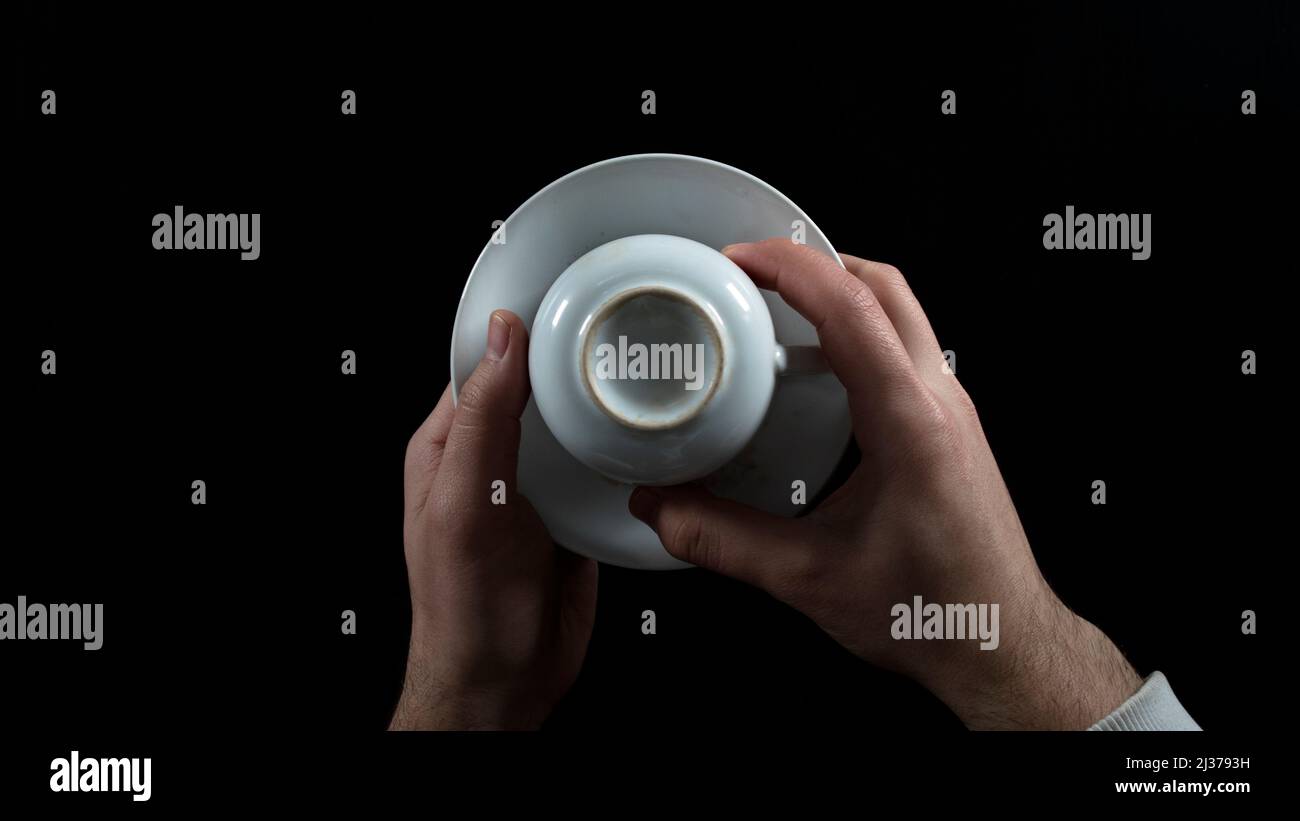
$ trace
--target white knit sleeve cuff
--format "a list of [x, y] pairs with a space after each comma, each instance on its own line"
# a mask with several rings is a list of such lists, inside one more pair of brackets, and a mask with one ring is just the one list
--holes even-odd
[[1180, 703], [1164, 675], [1158, 671], [1148, 677], [1139, 691], [1129, 698], [1113, 712], [1088, 729], [1097, 731], [1200, 731], [1201, 729]]

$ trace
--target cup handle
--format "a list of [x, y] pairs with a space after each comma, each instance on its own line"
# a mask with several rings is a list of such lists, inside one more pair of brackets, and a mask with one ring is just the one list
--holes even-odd
[[820, 347], [814, 346], [789, 346], [777, 345], [775, 351], [775, 364], [777, 376], [786, 375], [824, 373], [830, 371], [829, 365]]

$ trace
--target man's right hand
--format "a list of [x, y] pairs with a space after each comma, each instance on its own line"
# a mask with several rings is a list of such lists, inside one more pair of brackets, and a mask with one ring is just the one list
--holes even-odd
[[[854, 432], [863, 460], [850, 479], [810, 515], [797, 519], [779, 518], [712, 496], [697, 487], [639, 488], [629, 502], [632, 513], [652, 527], [672, 556], [753, 584], [808, 615], [845, 647], [866, 660], [909, 675], [936, 694], [972, 729], [1084, 729], [1111, 712], [1140, 687], [1140, 678], [1106, 636], [1065, 607], [1042, 578], [969, 396], [950, 372], [926, 316], [897, 268], [844, 255], [843, 263], [785, 239], [730, 246], [723, 251], [761, 287], [774, 290], [816, 327], [825, 356], [848, 392]], [[981, 651], [978, 641], [904, 641], [891, 638], [892, 608], [919, 595], [925, 603], [999, 604], [1001, 645]]]

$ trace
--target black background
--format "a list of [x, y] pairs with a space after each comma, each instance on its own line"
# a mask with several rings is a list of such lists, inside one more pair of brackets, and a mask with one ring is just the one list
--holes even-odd
[[[914, 25], [795, 9], [718, 20], [666, 9], [588, 32], [573, 11], [485, 9], [477, 15], [335, 12], [281, 19], [223, 6], [183, 15], [173, 9], [110, 19], [62, 6], [32, 3], [6, 35], [12, 62], [5, 189], [9, 207], [0, 354], [8, 412], [0, 601], [104, 602], [105, 648], [90, 654], [71, 642], [6, 642], [0, 650], [0, 727], [40, 752], [14, 756], [22, 788], [43, 787], [54, 754], [155, 755], [155, 773], [184, 740], [235, 741], [255, 760], [286, 768], [311, 748], [451, 757], [499, 754], [481, 740], [445, 739], [419, 747], [380, 739], [399, 691], [410, 619], [400, 533], [404, 444], [446, 385], [450, 327], [466, 275], [499, 220], [551, 180], [598, 159], [653, 150], [701, 155], [753, 172], [798, 202], [842, 251], [894, 263], [904, 271], [971, 393], [1045, 575], [1069, 605], [1107, 631], [1143, 675], [1162, 669], [1194, 718], [1226, 737], [1275, 725], [1280, 578], [1291, 563], [1283, 513], [1292, 493], [1293, 414], [1284, 394], [1292, 284], [1297, 92], [1296, 13], [1271, 6], [1208, 14], [1178, 3], [1139, 10], [1084, 5], [955, 19], [938, 12]], [[798, 614], [746, 587], [699, 571], [643, 573], [602, 566], [597, 626], [581, 678], [547, 729], [632, 739], [826, 732], [868, 753], [962, 730], [953, 715], [916, 685], [852, 658]], [[235, 253], [153, 251], [151, 216], [180, 204], [189, 212], [261, 212], [262, 258], [243, 263]], [[1042, 217], [1069, 204], [1084, 212], [1152, 212], [1152, 253], [1044, 251]], [[542, 744], [500, 741], [531, 759], [550, 755]], [[58, 115], [39, 115], [41, 89], [58, 91]], [[1259, 613], [1261, 635], [1241, 635], [1242, 610]], [[339, 114], [343, 88], [358, 92], [358, 116]], [[58, 375], [40, 374], [40, 352], [57, 350]], [[640, 634], [640, 611], [657, 611], [658, 635]], [[940, 92], [957, 91], [957, 116], [940, 115]], [[341, 350], [357, 351], [358, 375], [340, 374]], [[208, 505], [190, 505], [192, 480], [207, 481]], [[1241, 374], [1242, 350], [1258, 352], [1260, 374]], [[358, 635], [340, 634], [342, 610], [358, 612]], [[1244, 88], [1258, 92], [1258, 115], [1240, 114]], [[1092, 480], [1107, 481], [1108, 505], [1090, 504]], [[641, 115], [641, 90], [657, 92], [658, 113]]]

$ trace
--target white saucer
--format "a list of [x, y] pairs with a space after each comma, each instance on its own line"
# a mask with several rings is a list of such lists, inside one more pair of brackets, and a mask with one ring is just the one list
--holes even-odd
[[[531, 326], [542, 300], [556, 278], [579, 257], [610, 240], [636, 234], [666, 234], [687, 237], [719, 250], [730, 243], [791, 236], [794, 220], [804, 221], [806, 244], [838, 259], [827, 238], [797, 206], [769, 185], [737, 169], [703, 158], [668, 154], [642, 154], [611, 159], [582, 168], [548, 185], [517, 209], [505, 223], [504, 244], [487, 244], [472, 270], [461, 299], [453, 331], [450, 366], [455, 396], [485, 351], [487, 321], [492, 309], [508, 308]], [[789, 376], [779, 381], [767, 416], [745, 451], [703, 483], [715, 493], [776, 514], [793, 516], [802, 509], [791, 501], [793, 481], [803, 480], [809, 500], [821, 489], [841, 458], [851, 433], [846, 393], [833, 374]], [[617, 483], [582, 465], [555, 440], [531, 399], [522, 420], [518, 487], [537, 509], [555, 540], [571, 550], [610, 564], [639, 569], [675, 569], [689, 566], [666, 553], [655, 533], [626, 510], [632, 486]], [[763, 291], [781, 345], [816, 345], [815, 329], [773, 292]]]

